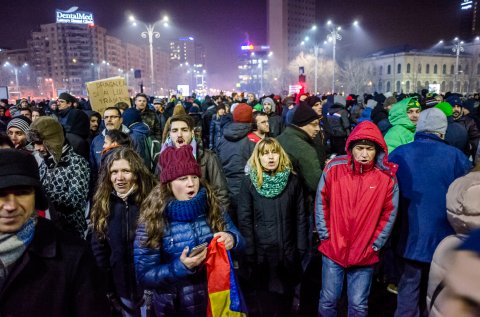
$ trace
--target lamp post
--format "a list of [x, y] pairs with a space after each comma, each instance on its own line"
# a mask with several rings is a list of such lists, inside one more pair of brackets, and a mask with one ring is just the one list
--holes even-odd
[[340, 26], [336, 26], [330, 21], [328, 21], [327, 24], [330, 28], [329, 30], [330, 32], [327, 38], [328, 40], [332, 42], [333, 46], [333, 58], [332, 77], [332, 95], [335, 91], [335, 74], [336, 54], [336, 44], [337, 40], [342, 40], [342, 35], [338, 32], [342, 31]]
[[464, 42], [459, 40], [457, 36], [454, 40], [454, 46], [452, 49], [453, 52], [456, 53], [455, 72], [455, 81], [454, 88], [456, 92], [459, 87], [457, 87], [458, 83], [459, 65], [459, 58], [460, 52], [463, 52], [465, 47], [461, 46], [465, 43]]
[[[158, 23], [156, 22], [152, 24], [148, 24], [141, 22], [144, 27], [145, 27], [146, 31], [141, 32], [141, 37], [144, 38], [148, 38], [150, 55], [150, 61], [151, 83], [151, 88], [153, 95], [155, 91], [154, 89], [155, 81], [154, 71], [153, 52], [153, 38], [160, 38], [160, 33], [157, 31], [155, 31], [155, 27]], [[134, 17], [130, 15], [129, 20], [134, 24], [132, 25], [136, 25], [136, 21]], [[162, 22], [163, 22], [165, 26], [168, 26], [168, 17], [164, 17]]]
[[[5, 62], [3, 66], [6, 67], [12, 67], [15, 77], [15, 86], [16, 92], [19, 92], [19, 84], [18, 71], [19, 73], [18, 67], [17, 67], [13, 65], [7, 61], [8, 62]], [[29, 66], [27, 65], [29, 64], [25, 63], [22, 66], [22, 68], [25, 67]]]

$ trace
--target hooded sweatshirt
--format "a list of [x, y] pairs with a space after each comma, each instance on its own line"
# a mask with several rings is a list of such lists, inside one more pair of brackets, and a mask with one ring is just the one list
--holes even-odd
[[390, 153], [396, 148], [401, 145], [409, 143], [413, 141], [416, 128], [416, 126], [408, 117], [407, 112], [408, 104], [414, 98], [407, 98], [395, 103], [389, 112], [389, 121], [392, 126], [385, 135], [385, 141], [388, 147], [388, 153]]
[[[355, 127], [346, 142], [347, 155], [337, 157], [328, 163], [322, 174], [317, 191], [315, 207], [315, 224], [321, 241], [318, 250], [333, 261], [343, 267], [374, 265], [379, 261], [378, 252], [383, 246], [391, 233], [397, 212], [399, 195], [397, 181], [395, 176], [398, 166], [388, 161], [387, 147], [380, 131], [375, 124], [366, 120]], [[377, 152], [375, 158], [370, 163], [362, 164], [354, 160], [350, 145], [357, 140], [366, 140], [373, 141], [376, 145]]]

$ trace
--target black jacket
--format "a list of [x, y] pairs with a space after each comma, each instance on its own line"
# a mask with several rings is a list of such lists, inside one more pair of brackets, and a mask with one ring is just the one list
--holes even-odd
[[[268, 198], [260, 195], [251, 181], [249, 175], [244, 176], [238, 197], [238, 215], [239, 229], [246, 242], [245, 259], [248, 263], [268, 267], [272, 270], [279, 270], [269, 275], [271, 279], [274, 275], [284, 283], [292, 285], [299, 281], [301, 270], [301, 258], [307, 249], [308, 245], [308, 223], [304, 207], [303, 190], [296, 175], [290, 174], [286, 187], [279, 195], [273, 198]], [[283, 289], [269, 289], [272, 291], [283, 292]], [[268, 284], [279, 284], [270, 282]]]
[[88, 246], [85, 242], [71, 235], [58, 230], [50, 220], [39, 218], [37, 223], [33, 240], [25, 252], [17, 262], [0, 293], [0, 316], [30, 317], [34, 315], [54, 317], [75, 316], [81, 317], [86, 316], [109, 316], [109, 306], [106, 295], [106, 281], [96, 266], [95, 261]]
[[109, 283], [107, 290], [127, 299], [138, 300], [143, 295], [143, 291], [137, 286], [133, 261], [133, 246], [139, 213], [139, 208], [129, 196], [127, 203], [112, 193], [110, 199], [110, 213], [107, 225], [107, 238], [104, 240], [99, 240], [94, 230], [92, 237], [92, 249], [98, 266], [107, 274]]
[[216, 150], [224, 171], [227, 182], [232, 207], [235, 208], [237, 204], [237, 196], [239, 192], [241, 180], [245, 173], [245, 166], [253, 151], [255, 144], [249, 140], [247, 136], [251, 129], [251, 123], [239, 123], [233, 122], [223, 126], [223, 135], [218, 144]]

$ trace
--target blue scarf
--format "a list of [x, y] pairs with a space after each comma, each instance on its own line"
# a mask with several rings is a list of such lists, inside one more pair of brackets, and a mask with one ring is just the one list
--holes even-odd
[[198, 192], [196, 196], [189, 200], [181, 201], [175, 199], [171, 201], [168, 205], [166, 209], [166, 214], [169, 221], [174, 221], [187, 222], [192, 221], [202, 214], [206, 214], [207, 208], [208, 207], [206, 190], [203, 186]]

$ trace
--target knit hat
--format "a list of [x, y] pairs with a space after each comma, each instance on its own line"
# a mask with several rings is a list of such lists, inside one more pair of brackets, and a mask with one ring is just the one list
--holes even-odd
[[302, 127], [310, 123], [315, 120], [319, 119], [319, 115], [310, 107], [308, 106], [304, 103], [301, 103], [296, 109], [293, 115], [292, 121], [292, 125], [293, 124], [299, 127]]
[[40, 180], [38, 165], [33, 155], [24, 151], [12, 149], [0, 149], [0, 189], [16, 186], [31, 186], [35, 188], [35, 204], [37, 209], [45, 210], [48, 206], [42, 190], [42, 186]]
[[178, 115], [186, 115], [186, 113], [185, 109], [182, 104], [178, 104], [176, 105], [175, 106], [173, 112], [173, 116]]
[[353, 97], [350, 95], [346, 97], [346, 101], [353, 101]]
[[55, 162], [59, 162], [62, 154], [62, 148], [64, 144], [65, 138], [63, 128], [59, 122], [55, 118], [48, 116], [40, 117], [32, 123], [28, 136], [29, 142], [42, 142], [45, 147], [49, 153], [53, 156]]
[[77, 101], [75, 97], [69, 94], [69, 93], [64, 92], [62, 93], [58, 96], [58, 99], [61, 99], [67, 101], [67, 103], [72, 103], [76, 101]]
[[30, 124], [32, 123], [30, 119], [22, 115], [20, 115], [10, 120], [7, 126], [7, 130], [8, 130], [13, 127], [16, 128], [17, 128], [23, 132], [25, 134], [27, 134], [30, 129]]
[[344, 96], [340, 95], [335, 95], [334, 98], [334, 104], [339, 104], [343, 106], [347, 105], [346, 104], [346, 100]]
[[447, 102], [441, 102], [434, 106], [434, 107], [439, 109], [444, 113], [446, 117], [448, 117], [452, 116], [453, 112], [453, 107]]
[[321, 99], [317, 96], [312, 96], [306, 99], [307, 103], [307, 104], [309, 107], [313, 107], [316, 103], [320, 102], [321, 104]]
[[386, 108], [390, 106], [391, 106], [397, 102], [397, 99], [393, 96], [391, 96], [387, 98], [384, 103], [384, 108]]
[[160, 181], [164, 184], [172, 181], [180, 177], [190, 175], [195, 175], [201, 178], [201, 170], [199, 165], [196, 161], [194, 157], [192, 152], [193, 150], [192, 146], [188, 144], [179, 148], [176, 148], [172, 146], [167, 147], [160, 155], [160, 167], [161, 165]]
[[374, 109], [377, 104], [377, 101], [373, 100], [374, 99], [369, 99], [367, 102], [366, 107], [369, 108]]
[[357, 145], [363, 145], [372, 146], [376, 148], [378, 147], [378, 144], [371, 140], [365, 139], [358, 139], [360, 140], [356, 140], [352, 141], [349, 145], [349, 148], [352, 149]]
[[271, 98], [267, 97], [262, 100], [262, 105], [264, 105], [266, 103], [270, 103], [270, 104], [272, 107], [273, 108], [275, 104], [273, 100]]
[[252, 107], [245, 103], [240, 103], [235, 109], [233, 113], [233, 120], [234, 122], [243, 123], [251, 123], [252, 121]]
[[475, 101], [471, 99], [466, 100], [463, 104], [463, 108], [468, 110], [469, 112], [473, 112], [474, 110]]
[[189, 110], [189, 114], [201, 114], [200, 109], [198, 106], [194, 105], [192, 105]]
[[219, 112], [217, 111], [224, 109], [222, 110], [226, 110], [226, 108], [225, 104], [221, 103], [217, 105], [216, 108], [216, 112]]
[[122, 115], [123, 123], [125, 126], [129, 127], [133, 124], [139, 122], [141, 122], [141, 115], [139, 111], [137, 109], [133, 108], [129, 108], [125, 110]]
[[436, 108], [431, 108], [425, 110], [421, 112], [418, 120], [416, 128], [416, 132], [437, 133], [445, 135], [447, 128], [448, 124], [447, 119], [444, 113], [440, 109]]
[[283, 102], [287, 107], [293, 104], [295, 104], [295, 102], [293, 98], [291, 97], [286, 97]]
[[407, 111], [412, 108], [421, 108], [421, 106], [417, 99], [413, 98], [409, 98], [411, 99], [408, 102], [407, 107]]
[[452, 95], [447, 98], [446, 99], [445, 101], [449, 103], [453, 108], [456, 105], [460, 105], [458, 106], [463, 107], [463, 103], [459, 96]]
[[153, 100], [153, 104], [162, 104], [162, 99], [158, 98], [156, 98]]
[[256, 111], [263, 111], [263, 107], [262, 104], [257, 104], [252, 108]]

